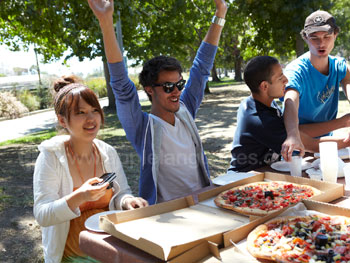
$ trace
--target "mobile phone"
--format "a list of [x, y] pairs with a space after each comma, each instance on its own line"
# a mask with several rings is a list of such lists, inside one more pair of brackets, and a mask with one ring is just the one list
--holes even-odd
[[107, 182], [109, 183], [109, 186], [106, 188], [109, 189], [113, 187], [113, 181], [116, 177], [116, 175], [113, 171], [112, 173], [107, 173], [103, 174], [100, 178], [104, 180], [103, 181], [99, 183], [95, 183], [92, 185], [101, 185]]

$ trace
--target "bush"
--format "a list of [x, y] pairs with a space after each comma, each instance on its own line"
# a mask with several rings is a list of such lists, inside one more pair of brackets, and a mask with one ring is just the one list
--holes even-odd
[[39, 101], [39, 108], [41, 109], [45, 109], [51, 107], [53, 104], [53, 97], [51, 93], [49, 91], [49, 87], [48, 89], [47, 85], [38, 85], [36, 88], [36, 95]]
[[100, 77], [98, 78], [91, 78], [85, 81], [85, 85], [87, 86], [94, 91], [99, 98], [107, 97], [107, 91], [106, 82], [104, 77]]
[[40, 107], [40, 102], [38, 97], [34, 95], [28, 90], [25, 90], [19, 93], [18, 97], [22, 104], [26, 106], [27, 107], [29, 111], [34, 111], [39, 109]]
[[28, 112], [28, 109], [19, 101], [18, 101], [16, 97], [9, 92], [3, 92], [1, 93], [0, 94], [0, 117], [10, 118], [12, 119], [20, 117], [23, 114]]
[[138, 75], [129, 75], [130, 80], [134, 83], [138, 91], [139, 90], [143, 90], [143, 87], [140, 85]]

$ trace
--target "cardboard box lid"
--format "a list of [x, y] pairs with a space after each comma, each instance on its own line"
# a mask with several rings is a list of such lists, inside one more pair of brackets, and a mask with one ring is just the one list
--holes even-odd
[[339, 198], [344, 195], [344, 185], [342, 184], [325, 182], [302, 177], [294, 177], [289, 175], [277, 173], [269, 172], [264, 173], [260, 173], [242, 180], [227, 184], [199, 194], [197, 197], [199, 202], [202, 202], [212, 197], [216, 196], [222, 192], [231, 188], [242, 185], [262, 181], [282, 181], [312, 186], [322, 191], [322, 193], [313, 197], [310, 199], [325, 202], [329, 202]]
[[[229, 231], [223, 234], [224, 238], [224, 247], [229, 247], [233, 244], [230, 241], [238, 242], [242, 240], [247, 237], [250, 232], [257, 226], [266, 222], [273, 218], [277, 217], [290, 207], [286, 207], [268, 216], [261, 217], [261, 218], [256, 220], [251, 223], [244, 226], [238, 229]], [[321, 202], [313, 200], [302, 200], [302, 202], [308, 210], [312, 210], [320, 212], [325, 214], [332, 215], [337, 215], [350, 217], [350, 209], [341, 207], [331, 204]]]
[[257, 260], [246, 251], [245, 253], [241, 250], [233, 246], [225, 248], [219, 249], [219, 245], [209, 241], [205, 241], [192, 248], [175, 258], [168, 262], [171, 263], [184, 263], [182, 262], [190, 263], [194, 262], [199, 263], [231, 263], [235, 262], [244, 263], [257, 263], [261, 262]]
[[[335, 184], [282, 174], [272, 173], [260, 173], [255, 176], [209, 190], [194, 197], [190, 196], [140, 209], [100, 217], [100, 228], [106, 232], [157, 257], [163, 260], [169, 260], [192, 248], [205, 240], [211, 241], [219, 244], [223, 244], [223, 237], [227, 232], [234, 233], [235, 238], [242, 239], [250, 229], [268, 219], [275, 216], [275, 212], [267, 217], [254, 219], [254, 221], [249, 224], [249, 217], [203, 203], [196, 203], [194, 198], [200, 202], [202, 202], [226, 190], [236, 186], [259, 181], [270, 180], [294, 182], [314, 186], [325, 193], [312, 198], [319, 201], [332, 201], [344, 195], [344, 186], [340, 184]], [[234, 229], [239, 232], [230, 231]]]
[[118, 223], [118, 216], [125, 216], [126, 213], [122, 213], [104, 216], [100, 218], [100, 227], [108, 233], [129, 243], [163, 260], [167, 260], [172, 258], [200, 243], [204, 239], [212, 241], [219, 244], [223, 243], [222, 233], [242, 226], [249, 223], [249, 217], [231, 212], [198, 204], [195, 205], [143, 218]]

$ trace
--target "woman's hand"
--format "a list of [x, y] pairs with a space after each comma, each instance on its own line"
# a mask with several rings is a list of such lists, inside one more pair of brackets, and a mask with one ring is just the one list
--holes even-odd
[[91, 201], [95, 201], [99, 199], [103, 196], [105, 195], [107, 187], [108, 187], [109, 183], [105, 183], [101, 185], [94, 185], [92, 184], [98, 183], [103, 181], [103, 180], [97, 177], [88, 180], [76, 190], [81, 196], [84, 202]]
[[148, 202], [142, 198], [140, 197], [126, 197], [123, 202], [123, 208], [128, 210], [132, 210], [138, 208], [140, 208], [148, 206]]
[[98, 183], [103, 181], [103, 180], [97, 177], [95, 177], [88, 180], [76, 190], [74, 191], [70, 194], [65, 197], [65, 198], [70, 209], [73, 211], [77, 208], [82, 204], [89, 201], [95, 201], [101, 198], [106, 192], [107, 186], [108, 188], [109, 183], [105, 183], [101, 185], [93, 185], [94, 183]]

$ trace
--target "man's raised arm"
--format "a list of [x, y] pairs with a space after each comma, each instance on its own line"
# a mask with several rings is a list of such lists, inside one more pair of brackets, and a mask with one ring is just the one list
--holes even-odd
[[203, 41], [210, 44], [217, 46], [218, 46], [219, 41], [223, 26], [225, 22], [225, 18], [227, 10], [227, 5], [225, 1], [223, 0], [214, 0], [214, 1], [216, 5], [216, 10], [214, 18], [213, 17], [213, 22], [210, 27]]
[[88, 0], [89, 5], [97, 19], [98, 19], [103, 36], [104, 45], [105, 51], [106, 56], [109, 63], [114, 63], [124, 61], [117, 41], [116, 36], [114, 29], [113, 16], [114, 9], [114, 5], [113, 0]]

